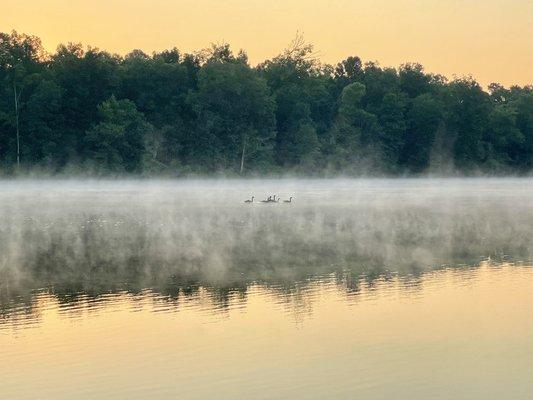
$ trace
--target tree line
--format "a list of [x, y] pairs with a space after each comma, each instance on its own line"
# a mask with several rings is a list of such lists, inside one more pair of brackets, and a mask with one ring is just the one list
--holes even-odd
[[38, 37], [14, 32], [0, 34], [0, 173], [9, 175], [22, 171], [45, 170], [52, 173], [87, 172], [98, 174], [242, 174], [246, 175], [292, 173], [316, 175], [370, 175], [509, 173], [526, 174], [533, 168], [533, 85], [506, 88], [493, 82], [486, 91], [471, 77], [448, 80], [440, 75], [426, 73], [420, 64], [407, 63], [397, 69], [387, 67], [352, 56], [333, 66], [319, 63], [311, 46], [298, 37], [279, 55], [256, 66], [251, 66], [244, 51], [234, 53], [226, 43], [191, 54], [185, 54], [174, 48], [149, 55], [137, 49], [123, 57], [79, 44], [59, 45], [55, 54], [47, 54]]

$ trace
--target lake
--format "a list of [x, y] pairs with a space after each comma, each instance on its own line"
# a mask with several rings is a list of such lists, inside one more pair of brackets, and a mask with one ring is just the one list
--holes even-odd
[[[2, 181], [0, 189], [0, 399], [421, 399], [531, 399], [533, 386], [533, 179], [498, 179], [173, 180]], [[283, 200], [278, 203], [260, 203], [274, 193]], [[255, 195], [254, 203], [243, 202]]]

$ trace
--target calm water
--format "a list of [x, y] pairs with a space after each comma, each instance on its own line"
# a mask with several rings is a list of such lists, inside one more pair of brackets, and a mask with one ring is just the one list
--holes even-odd
[[[392, 399], [530, 399], [533, 391], [533, 227], [533, 179], [486, 180], [436, 180], [232, 181], [2, 182], [0, 190], [0, 399]], [[275, 193], [284, 198], [295, 196], [292, 204], [243, 204], [252, 194], [261, 199]]]

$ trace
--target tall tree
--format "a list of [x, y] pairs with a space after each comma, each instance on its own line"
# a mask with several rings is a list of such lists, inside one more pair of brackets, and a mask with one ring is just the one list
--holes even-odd
[[446, 121], [448, 128], [455, 134], [454, 154], [455, 164], [460, 170], [469, 171], [474, 170], [482, 161], [485, 156], [484, 151], [483, 137], [490, 111], [490, 100], [488, 94], [484, 92], [479, 84], [470, 78], [454, 80], [448, 87], [446, 100], [447, 112], [448, 117]]
[[197, 128], [187, 144], [189, 152], [188, 156], [189, 160], [205, 166], [210, 170], [228, 169], [243, 172], [248, 166], [252, 167], [265, 166], [271, 156], [271, 142], [274, 136], [274, 103], [271, 97], [265, 80], [257, 76], [242, 57], [234, 58], [225, 53], [221, 56], [218, 54], [201, 67], [198, 77], [198, 91], [190, 94], [189, 100], [197, 116]]
[[434, 143], [438, 127], [441, 122], [441, 113], [439, 103], [429, 92], [418, 96], [412, 100], [407, 115], [407, 123], [406, 136], [403, 149], [400, 158], [400, 162], [409, 172], [416, 173], [424, 172], [429, 166], [431, 150]]
[[406, 130], [407, 128], [404, 114], [406, 106], [405, 101], [401, 95], [391, 92], [384, 95], [378, 115], [379, 122], [381, 129], [380, 140], [380, 144], [382, 151], [384, 167], [387, 172], [399, 172], [399, 159], [406, 140]]
[[61, 111], [63, 118], [63, 125], [61, 129], [61, 140], [63, 144], [63, 149], [60, 162], [63, 164], [85, 158], [83, 141], [85, 132], [99, 119], [98, 105], [117, 93], [118, 81], [117, 69], [121, 58], [94, 48], [85, 49], [80, 45], [71, 43], [67, 45], [60, 45], [52, 58], [50, 67], [57, 83], [62, 88]]
[[[20, 167], [21, 157], [21, 113], [24, 108], [25, 98], [25, 87], [27, 78], [42, 71], [47, 56], [42, 46], [40, 39], [34, 36], [19, 34], [15, 31], [10, 34], [0, 33], [0, 81], [2, 84], [3, 110], [0, 114], [0, 125], [10, 137], [14, 137], [15, 146], [10, 145], [13, 141], [8, 139], [4, 141], [4, 149], [0, 149], [0, 154], [4, 153], [6, 157], [10, 158], [8, 153], [15, 153], [16, 163], [17, 167]], [[14, 135], [10, 134], [9, 131], [14, 131]], [[11, 151], [11, 147], [14, 147], [14, 151]], [[12, 107], [7, 107], [9, 103]], [[10, 114], [9, 109], [13, 110]]]
[[118, 172], [139, 172], [142, 168], [142, 162], [145, 149], [145, 138], [153, 129], [151, 125], [146, 122], [144, 115], [137, 110], [135, 104], [129, 100], [118, 100], [113, 96], [98, 106], [98, 110], [100, 122], [89, 129], [86, 135], [84, 143], [88, 160], [96, 162], [95, 168]]
[[276, 115], [277, 131], [275, 152], [277, 162], [285, 167], [296, 167], [301, 164], [305, 164], [305, 169], [312, 168], [317, 160], [317, 153], [319, 149], [319, 143], [328, 130], [334, 115], [334, 101], [328, 86], [331, 82], [331, 77], [325, 74], [314, 53], [313, 46], [306, 43], [301, 36], [297, 36], [282, 54], [261, 64], [257, 70], [264, 76], [273, 92], [276, 108]]

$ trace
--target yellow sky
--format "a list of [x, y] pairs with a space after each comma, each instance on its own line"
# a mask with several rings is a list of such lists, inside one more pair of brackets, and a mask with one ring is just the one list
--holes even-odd
[[533, 0], [267, 0], [3, 0], [0, 9], [0, 31], [16, 30], [41, 37], [46, 48], [53, 51], [60, 42], [81, 42], [124, 55], [134, 47], [149, 52], [175, 46], [187, 53], [206, 47], [212, 42], [228, 41], [234, 49], [245, 48], [253, 64], [278, 54], [295, 35], [297, 31], [302, 32], [308, 41], [314, 44], [324, 62], [334, 63], [350, 55], [359, 55], [364, 61], [375, 60], [386, 66], [397, 66], [405, 62], [421, 62], [428, 71], [447, 75], [472, 75], [484, 85], [494, 81], [507, 85], [533, 83]]

